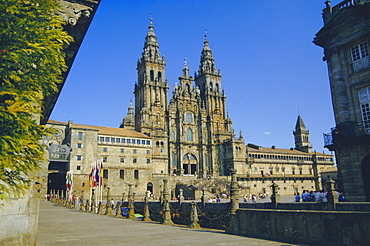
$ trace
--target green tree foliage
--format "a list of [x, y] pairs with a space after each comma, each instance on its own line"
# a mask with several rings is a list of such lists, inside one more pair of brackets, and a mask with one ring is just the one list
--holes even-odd
[[44, 148], [40, 140], [42, 136], [51, 134], [50, 130], [38, 124], [42, 110], [41, 105], [44, 97], [57, 90], [57, 84], [62, 82], [62, 72], [66, 70], [63, 47], [71, 42], [72, 38], [62, 29], [63, 21], [55, 14], [58, 7], [57, 0], [5, 0], [0, 3], [0, 115], [0, 201], [12, 197], [18, 196], [26, 191], [30, 184], [29, 175], [38, 168], [38, 162], [44, 159]]

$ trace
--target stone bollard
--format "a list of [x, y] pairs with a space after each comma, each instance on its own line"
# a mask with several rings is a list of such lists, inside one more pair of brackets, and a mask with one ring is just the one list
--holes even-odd
[[172, 225], [174, 224], [172, 220], [171, 221], [171, 216], [169, 202], [169, 196], [168, 185], [168, 181], [169, 180], [165, 179], [162, 181], [164, 182], [163, 191], [163, 197], [162, 214], [162, 221], [161, 223], [165, 225]]
[[276, 209], [278, 205], [278, 204], [280, 201], [280, 196], [277, 191], [278, 187], [278, 185], [273, 182], [271, 186], [272, 191], [271, 198], [270, 196], [271, 200], [272, 208]]
[[206, 198], [205, 193], [206, 189], [204, 187], [202, 190], [202, 195], [201, 199], [202, 207], [205, 208], [206, 202]]
[[326, 196], [327, 200], [327, 210], [336, 210], [336, 203], [337, 205], [339, 195], [335, 192], [335, 182], [334, 180], [330, 178], [327, 182], [326, 180], [326, 184], [328, 188], [328, 192]]
[[200, 228], [198, 215], [197, 211], [197, 207], [195, 203], [196, 202], [192, 202], [192, 204], [190, 216], [191, 223], [188, 227], [192, 229], [195, 229]]
[[96, 205], [97, 209], [96, 213], [102, 215], [103, 214], [102, 209], [103, 211], [102, 207], [103, 208], [102, 202], [100, 201], [99, 200], [97, 207]]
[[183, 202], [184, 201], [183, 190], [181, 187], [179, 190], [178, 202], [180, 206]]
[[238, 226], [238, 222], [236, 212], [239, 208], [239, 187], [237, 181], [236, 173], [236, 169], [230, 169], [231, 175], [232, 173], [232, 178], [230, 190], [230, 204], [231, 206], [229, 214], [229, 219], [228, 224], [226, 228], [226, 233], [233, 234], [238, 234], [239, 230]]
[[145, 193], [144, 208], [144, 216], [143, 221], [153, 221], [150, 218], [149, 203], [149, 191], [146, 191]]
[[107, 197], [106, 206], [105, 215], [112, 216], [113, 216], [112, 211], [112, 210], [109, 198], [110, 188], [111, 187], [107, 187]]
[[130, 219], [136, 219], [135, 215], [134, 206], [134, 193], [132, 193], [132, 184], [129, 184], [129, 188], [128, 201], [128, 214], [127, 218]]
[[122, 203], [120, 202], [118, 202], [116, 206], [116, 212], [115, 217], [122, 218], [123, 217], [121, 213], [121, 211]]

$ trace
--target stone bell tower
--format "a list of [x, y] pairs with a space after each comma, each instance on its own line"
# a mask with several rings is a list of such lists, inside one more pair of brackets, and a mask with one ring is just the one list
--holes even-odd
[[154, 174], [164, 174], [168, 173], [168, 121], [167, 117], [168, 99], [168, 82], [165, 78], [165, 70], [166, 62], [165, 57], [162, 57], [160, 53], [157, 38], [154, 32], [154, 27], [152, 23], [152, 19], [150, 19], [150, 23], [146, 37], [142, 54], [137, 64], [138, 80], [134, 90], [135, 98], [135, 130], [136, 130], [152, 137], [153, 150], [152, 157], [152, 168]]
[[165, 68], [166, 62], [165, 57], [160, 54], [157, 38], [154, 32], [154, 27], [152, 24], [152, 19], [150, 19], [150, 23], [145, 41], [142, 55], [137, 64], [138, 77], [138, 81], [135, 85], [134, 93], [135, 95], [135, 129], [143, 133], [152, 135], [152, 131], [165, 131], [166, 127], [165, 118], [165, 112], [167, 111], [168, 93], [168, 83], [165, 79]]

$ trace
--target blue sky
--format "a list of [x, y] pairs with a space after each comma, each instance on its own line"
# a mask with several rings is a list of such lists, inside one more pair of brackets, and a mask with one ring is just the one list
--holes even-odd
[[[181, 75], [185, 56], [192, 75], [198, 69], [204, 38], [204, 30], [207, 30], [210, 47], [214, 55], [216, 66], [223, 73], [222, 84], [227, 97], [226, 105], [236, 133], [242, 130], [245, 141], [267, 147], [274, 145], [278, 148], [289, 148], [294, 146], [293, 130], [299, 113], [310, 132], [311, 143], [317, 151], [328, 153], [323, 147], [323, 132], [328, 132], [335, 125], [334, 121], [326, 63], [322, 61], [323, 49], [311, 43], [323, 24], [321, 13], [325, 5], [323, 0], [258, 1], [242, 0], [179, 0], [175, 1], [165, 0], [142, 1], [138, 0], [102, 0], [69, 74], [68, 78], [50, 118], [62, 122], [70, 120], [76, 123], [83, 124], [118, 127], [122, 119], [126, 115], [130, 99], [134, 99], [133, 92], [134, 84], [137, 80], [136, 63], [141, 54], [151, 15], [162, 54], [167, 60], [166, 73], [170, 87], [169, 98], [173, 87]], [[341, 1], [332, 1], [333, 6]]]

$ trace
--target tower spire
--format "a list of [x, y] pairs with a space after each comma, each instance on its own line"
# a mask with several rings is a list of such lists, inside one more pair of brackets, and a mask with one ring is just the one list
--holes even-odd
[[295, 128], [295, 131], [293, 131], [293, 134], [295, 138], [295, 148], [304, 152], [310, 153], [311, 151], [312, 153], [312, 147], [310, 143], [309, 136], [309, 132], [306, 128], [301, 116], [298, 116]]

